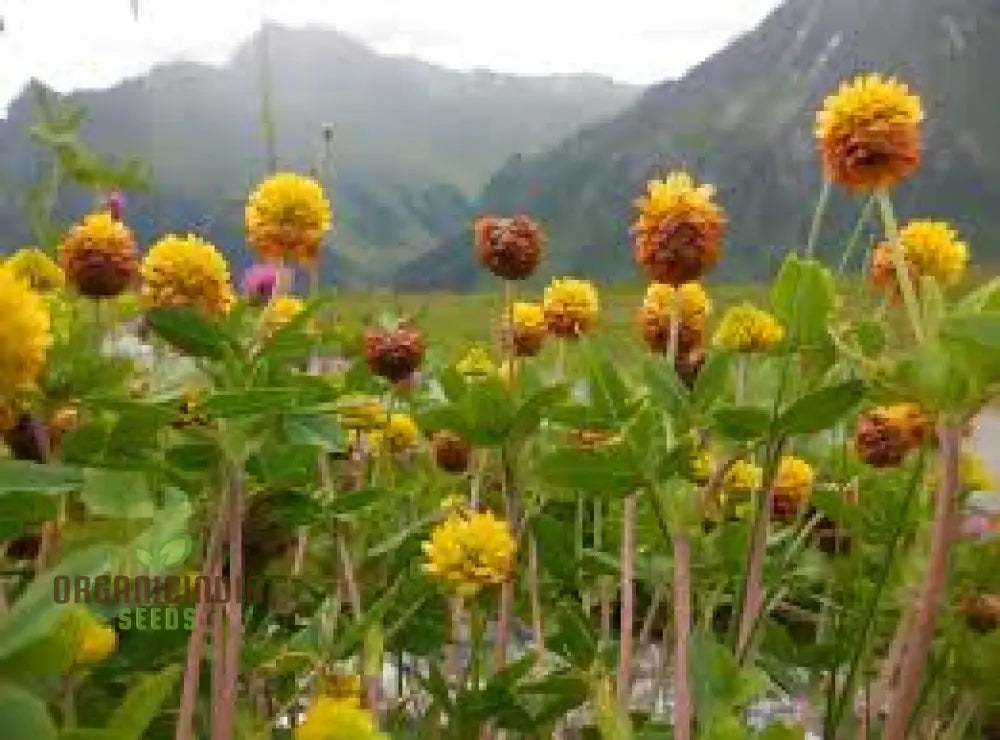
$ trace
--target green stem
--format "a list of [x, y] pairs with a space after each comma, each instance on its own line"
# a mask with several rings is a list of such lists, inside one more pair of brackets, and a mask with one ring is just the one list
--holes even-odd
[[899, 508], [893, 532], [880, 570], [875, 582], [876, 588], [868, 604], [861, 630], [851, 660], [843, 691], [836, 703], [831, 714], [827, 719], [829, 729], [835, 732], [852, 693], [852, 688], [861, 663], [868, 636], [874, 624], [878, 605], [892, 569], [897, 551], [904, 538], [905, 526], [923, 472], [924, 463], [922, 456], [915, 466], [913, 475], [910, 480], [907, 492]]
[[898, 226], [890, 198], [884, 190], [879, 190], [876, 194], [882, 213], [886, 234], [890, 247], [895, 270], [906, 311], [915, 337], [919, 343], [924, 341], [924, 334], [921, 321], [921, 314], [916, 292], [907, 267], [904, 251], [900, 239]]
[[832, 184], [829, 180], [825, 180], [815, 207], [807, 243], [805, 257], [810, 260], [814, 257], [815, 249], [824, 216], [826, 212], [832, 190]]
[[862, 209], [851, 236], [845, 248], [837, 273], [838, 277], [844, 274], [854, 254], [856, 246], [860, 242], [861, 236], [865, 226], [870, 220], [875, 204], [875, 196], [870, 196], [865, 203]]
[[735, 402], [738, 407], [745, 403], [747, 379], [748, 373], [748, 356], [742, 353], [736, 358], [735, 373]]

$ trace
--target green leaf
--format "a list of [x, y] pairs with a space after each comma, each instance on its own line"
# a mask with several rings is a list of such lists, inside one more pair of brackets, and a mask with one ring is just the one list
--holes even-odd
[[919, 294], [922, 324], [925, 332], [932, 336], [936, 335], [945, 314], [945, 300], [940, 287], [936, 279], [930, 276], [921, 276], [919, 283]]
[[599, 415], [620, 422], [625, 420], [632, 410], [631, 395], [615, 364], [606, 353], [588, 345], [585, 351], [588, 362], [587, 373], [591, 405]]
[[179, 665], [171, 665], [158, 674], [145, 675], [132, 684], [122, 702], [113, 713], [106, 728], [121, 740], [141, 740], [147, 730], [159, 713], [164, 703], [171, 694], [181, 673]]
[[975, 315], [959, 315], [951, 316], [943, 322], [941, 330], [945, 337], [970, 343], [992, 352], [1000, 353], [1000, 310], [983, 312]]
[[44, 465], [20, 460], [0, 460], [0, 495], [10, 492], [36, 492], [59, 493], [78, 489], [84, 480], [81, 469], [71, 467], [49, 464]]
[[258, 388], [234, 391], [220, 391], [211, 395], [201, 407], [208, 416], [220, 418], [234, 418], [248, 416], [275, 416], [301, 410], [309, 406], [314, 406], [324, 400], [324, 394], [318, 389], [287, 387]]
[[556, 404], [564, 400], [568, 392], [568, 387], [564, 383], [539, 389], [528, 397], [517, 410], [512, 421], [507, 437], [512, 441], [521, 441], [537, 430], [547, 411]]
[[154, 511], [154, 503], [144, 474], [132, 471], [120, 471], [89, 468], [84, 471], [84, 477], [81, 497], [89, 512], [100, 517], [127, 519], [145, 519], [152, 518]]
[[467, 438], [474, 444], [485, 446], [498, 446], [506, 441], [513, 419], [513, 400], [509, 391], [498, 378], [488, 376], [469, 383], [468, 392], [460, 407], [465, 421]]
[[574, 667], [587, 670], [592, 666], [597, 653], [597, 643], [579, 606], [568, 602], [563, 602], [557, 609], [555, 617], [556, 628], [550, 642], [552, 650], [567, 659]]
[[152, 331], [172, 346], [190, 356], [221, 360], [226, 354], [227, 348], [232, 346], [233, 340], [223, 331], [219, 325], [206, 318], [202, 313], [187, 307], [161, 307], [148, 310], [146, 316]]
[[772, 303], [775, 314], [786, 328], [790, 342], [800, 345], [811, 345], [821, 342], [827, 335], [828, 319], [835, 305], [836, 295], [835, 283], [829, 269], [816, 260], [802, 260], [792, 252], [786, 259], [772, 287]]
[[593, 450], [562, 449], [551, 452], [541, 457], [536, 466], [537, 473], [549, 483], [558, 487], [594, 492], [623, 492], [633, 490], [641, 484], [641, 476], [633, 462], [617, 444]]
[[803, 396], [790, 406], [775, 422], [775, 431], [779, 434], [793, 435], [814, 433], [830, 428], [860, 403], [866, 393], [866, 386], [862, 381], [854, 379], [834, 386], [826, 387]]
[[446, 366], [440, 373], [437, 378], [445, 397], [449, 402], [456, 403], [460, 401], [467, 393], [467, 382], [458, 370], [452, 366]]
[[330, 452], [343, 452], [346, 448], [346, 436], [343, 429], [327, 414], [316, 413], [314, 414], [296, 414], [285, 417], [284, 422], [285, 431], [293, 445], [314, 446]]
[[356, 513], [365, 509], [390, 494], [387, 490], [375, 488], [368, 488], [363, 490], [340, 493], [328, 504], [324, 507], [324, 511], [330, 515], [339, 517]]
[[955, 308], [956, 313], [972, 314], [987, 311], [993, 312], [1000, 311], [1000, 277], [995, 277], [967, 295], [959, 301]]
[[885, 349], [887, 342], [886, 330], [884, 322], [880, 321], [861, 321], [857, 327], [857, 338], [862, 351], [867, 357], [875, 357], [881, 354]]
[[48, 713], [45, 703], [35, 695], [17, 686], [6, 684], [0, 684], [0, 716], [2, 720], [4, 740], [57, 740], [57, 729]]
[[411, 541], [423, 536], [428, 529], [430, 524], [437, 519], [437, 515], [422, 518], [390, 536], [368, 550], [365, 559], [372, 559], [381, 557], [394, 551]]
[[708, 410], [714, 402], [722, 396], [726, 389], [732, 372], [733, 362], [733, 357], [730, 353], [722, 352], [712, 352], [707, 357], [704, 365], [698, 374], [693, 388], [691, 392], [691, 400], [694, 406], [704, 412]]
[[33, 581], [7, 614], [0, 616], [0, 659], [4, 658], [37, 638], [46, 634], [54, 625], [65, 605], [57, 603], [54, 598], [54, 582], [57, 577], [68, 576], [71, 582], [75, 576], [94, 577], [109, 570], [111, 549], [101, 545], [74, 552], [53, 569], [41, 575]]
[[646, 359], [643, 368], [643, 376], [649, 391], [652, 402], [670, 415], [679, 419], [684, 419], [690, 416], [692, 403], [691, 394], [677, 375], [674, 369], [666, 365], [662, 359]]
[[753, 406], [726, 406], [718, 409], [711, 415], [711, 426], [714, 431], [724, 438], [732, 441], [747, 442], [762, 438], [768, 433], [771, 423], [771, 413], [765, 409]]

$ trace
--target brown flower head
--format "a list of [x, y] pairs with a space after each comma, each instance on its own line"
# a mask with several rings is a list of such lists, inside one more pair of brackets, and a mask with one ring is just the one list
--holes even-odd
[[478, 219], [474, 225], [475, 243], [480, 263], [496, 275], [506, 280], [523, 280], [532, 274], [539, 264], [545, 237], [539, 225], [526, 215], [519, 214], [509, 218], [500, 218], [493, 216], [485, 216]]
[[894, 79], [868, 73], [844, 83], [836, 93], [827, 98], [817, 116], [816, 135], [818, 148], [827, 178], [851, 189], [874, 189], [895, 185], [912, 174], [919, 166], [921, 155], [921, 123], [924, 117], [920, 99], [904, 84]]
[[684, 351], [679, 351], [675, 361], [675, 370], [677, 374], [689, 389], [693, 387], [702, 368], [705, 362], [706, 356], [705, 351], [699, 347], [694, 347]]
[[391, 328], [371, 328], [365, 332], [365, 354], [367, 362], [372, 372], [394, 383], [405, 380], [419, 367], [423, 359], [426, 347], [423, 335], [417, 328], [405, 322], [401, 322]]
[[822, 517], [817, 523], [813, 533], [815, 544], [820, 551], [830, 556], [850, 554], [851, 546], [851, 539], [849, 534], [828, 517]]
[[94, 298], [113, 297], [119, 295], [135, 280], [138, 270], [137, 248], [134, 236], [125, 224], [116, 220], [107, 211], [87, 215], [82, 222], [70, 228], [64, 236], [59, 249], [60, 262], [67, 279], [82, 295]]
[[635, 258], [653, 281], [677, 285], [697, 280], [716, 265], [721, 254], [727, 221], [722, 209], [714, 201], [714, 188], [708, 185], [696, 186], [690, 175], [680, 172], [670, 174], [665, 181], [657, 180], [648, 182], [647, 195], [636, 200], [639, 215], [632, 228], [635, 239]]
[[471, 451], [471, 446], [467, 441], [457, 434], [448, 430], [442, 430], [433, 434], [431, 441], [432, 454], [437, 465], [441, 470], [451, 473], [463, 473], [468, 470]]
[[25, 460], [41, 463], [47, 462], [51, 454], [53, 443], [51, 430], [48, 424], [42, 419], [32, 414], [22, 413], [13, 427], [4, 432], [3, 437], [13, 456], [19, 460]]
[[959, 610], [964, 615], [968, 628], [980, 634], [985, 634], [993, 631], [1000, 627], [1000, 595], [992, 594], [979, 594], [966, 597], [960, 604]]
[[858, 421], [855, 437], [855, 446], [860, 459], [869, 465], [878, 468], [898, 467], [912, 447], [911, 439], [906, 428], [884, 408], [876, 408], [861, 415]]

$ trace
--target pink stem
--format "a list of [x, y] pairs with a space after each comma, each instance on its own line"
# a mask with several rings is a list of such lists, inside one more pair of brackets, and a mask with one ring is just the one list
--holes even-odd
[[181, 700], [175, 732], [175, 740], [193, 740], [193, 720], [197, 700], [200, 668], [206, 632], [209, 601], [219, 560], [222, 541], [222, 532], [225, 521], [225, 510], [222, 508], [211, 530], [206, 556], [202, 568], [202, 573], [208, 585], [204, 593], [195, 592], [196, 601], [194, 623], [188, 644], [185, 671], [182, 685]]
[[687, 535], [679, 531], [674, 538], [674, 614], [675, 632], [674, 677], [675, 692], [674, 701], [674, 740], [691, 740], [692, 722], [692, 699], [689, 680], [689, 645], [691, 618], [690, 542]]
[[764, 602], [763, 583], [763, 574], [770, 515], [773, 498], [772, 486], [766, 486], [763, 505], [759, 511], [752, 534], [748, 563], [745, 597], [740, 619], [737, 648], [737, 655], [742, 663], [747, 659], [751, 640]]
[[[223, 736], [223, 707], [225, 700], [225, 687], [227, 671], [225, 648], [225, 608], [222, 601], [212, 604], [212, 639], [211, 688], [211, 737], [215, 740]], [[215, 577], [219, 577], [218, 572]]]
[[625, 496], [622, 523], [621, 556], [621, 597], [620, 642], [618, 697], [620, 703], [626, 707], [631, 691], [631, 664], [633, 644], [634, 596], [636, 505], [636, 493]]
[[899, 687], [891, 703], [884, 738], [888, 740], [904, 740], [923, 683], [927, 656], [930, 651], [947, 579], [950, 550], [954, 532], [955, 504], [960, 485], [959, 465], [961, 441], [961, 428], [948, 422], [939, 429], [939, 438], [942, 478], [935, 497], [935, 513], [932, 529], [929, 562], [915, 612], [914, 623], [900, 669]]
[[242, 469], [235, 465], [230, 471], [231, 494], [230, 499], [229, 537], [230, 553], [229, 579], [230, 589], [228, 605], [228, 628], [225, 645], [225, 664], [222, 703], [220, 708], [219, 737], [212, 740], [231, 740], [235, 729], [236, 704], [238, 699], [237, 690], [240, 667], [240, 648], [242, 643], [243, 551], [242, 535], [244, 482]]

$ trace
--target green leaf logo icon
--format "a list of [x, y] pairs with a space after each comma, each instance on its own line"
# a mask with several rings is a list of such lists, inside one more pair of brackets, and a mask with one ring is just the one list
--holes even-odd
[[188, 535], [178, 535], [168, 540], [158, 547], [147, 548], [140, 546], [135, 548], [136, 559], [141, 564], [155, 571], [162, 571], [180, 564], [187, 558], [191, 550], [191, 541]]
[[136, 546], [136, 558], [140, 564], [150, 568], [153, 563], [153, 556], [149, 549], [141, 546]]

